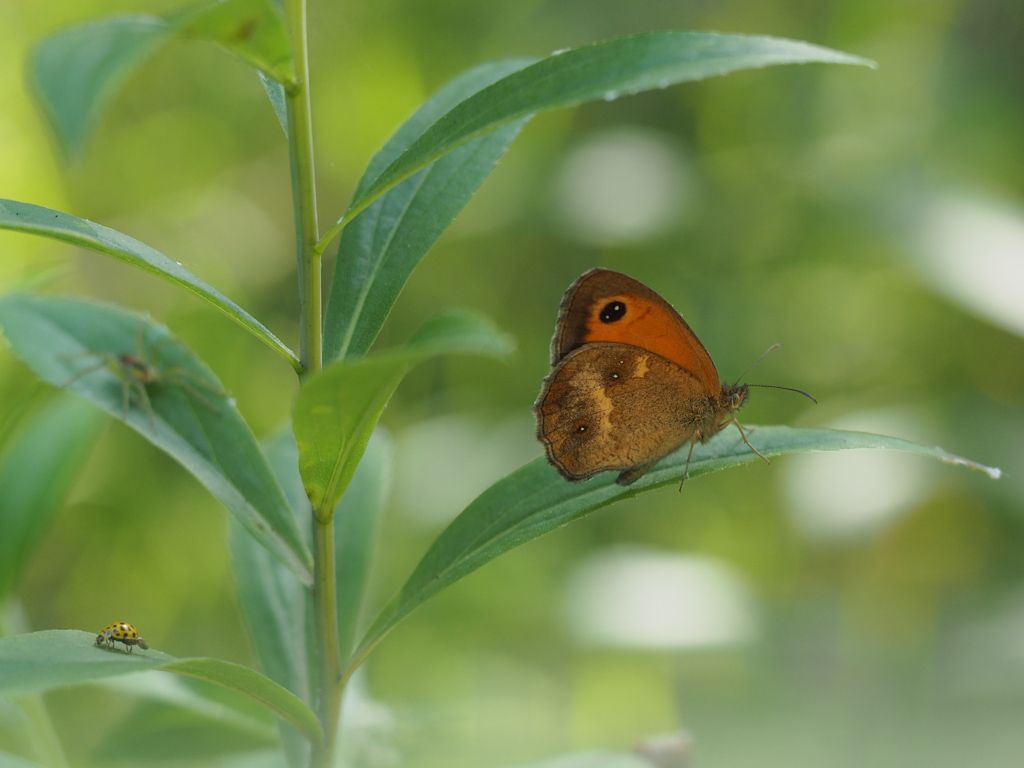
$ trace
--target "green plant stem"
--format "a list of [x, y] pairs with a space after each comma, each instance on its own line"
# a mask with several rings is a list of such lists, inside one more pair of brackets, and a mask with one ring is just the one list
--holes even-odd
[[[300, 299], [300, 356], [306, 375], [314, 373], [322, 368], [322, 296], [321, 255], [316, 249], [319, 237], [317, 220], [307, 38], [306, 0], [288, 0], [286, 7], [291, 34], [297, 80], [286, 88], [289, 147]], [[324, 741], [315, 745], [310, 757], [313, 768], [329, 768], [334, 765], [342, 688], [338, 639], [333, 517], [313, 514], [314, 578], [313, 592], [319, 674], [318, 697], [318, 714], [324, 734]]]
[[288, 121], [288, 135], [300, 300], [300, 358], [306, 372], [314, 372], [322, 368], [322, 331], [321, 257], [316, 248], [319, 237], [318, 230], [311, 111], [308, 72], [308, 60], [305, 0], [289, 0], [287, 7], [291, 29], [293, 53], [296, 71], [296, 81], [285, 89]]
[[334, 765], [337, 735], [339, 723], [342, 690], [337, 623], [337, 607], [335, 573], [335, 551], [333, 517], [325, 522], [314, 516], [314, 610], [316, 618], [319, 671], [319, 715], [324, 734], [324, 742], [313, 751], [312, 767], [327, 768]]

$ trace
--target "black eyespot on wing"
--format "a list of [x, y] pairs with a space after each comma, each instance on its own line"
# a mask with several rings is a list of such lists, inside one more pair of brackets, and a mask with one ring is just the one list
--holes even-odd
[[604, 306], [599, 315], [600, 322], [608, 324], [615, 322], [621, 319], [626, 313], [626, 305], [620, 301], [612, 301]]

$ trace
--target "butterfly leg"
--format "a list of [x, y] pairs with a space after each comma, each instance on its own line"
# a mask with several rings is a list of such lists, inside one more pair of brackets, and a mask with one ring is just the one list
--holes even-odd
[[616, 480], [616, 483], [623, 486], [632, 484], [651, 469], [657, 461], [653, 461], [648, 463], [630, 468], [620, 473]]
[[679, 493], [682, 491], [683, 485], [688, 478], [688, 471], [696, 441], [697, 440], [691, 440], [683, 475], [682, 475], [678, 489]]
[[737, 419], [733, 418], [732, 421], [736, 426], [741, 435], [742, 439], [749, 448], [766, 463], [770, 463], [769, 459], [762, 454], [748, 439], [746, 432], [741, 424]]

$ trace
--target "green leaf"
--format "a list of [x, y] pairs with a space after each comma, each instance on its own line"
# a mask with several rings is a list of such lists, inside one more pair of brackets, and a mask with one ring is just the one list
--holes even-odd
[[[252, 546], [252, 539], [237, 525], [233, 530], [232, 543], [242, 607], [264, 669], [274, 679], [298, 693], [310, 689], [304, 648], [294, 645], [303, 636], [293, 629], [304, 621], [301, 602], [305, 599], [312, 606], [308, 591], [301, 589], [293, 574], [268, 558], [264, 549]], [[391, 485], [393, 446], [387, 434], [378, 428], [371, 436], [365, 453], [336, 511], [335, 542], [339, 627], [342, 657], [350, 652], [369, 569], [378, 522]], [[309, 505], [298, 469], [298, 450], [291, 430], [276, 435], [265, 443], [265, 453], [298, 521], [307, 521]]]
[[282, 85], [262, 72], [258, 72], [259, 79], [283, 131], [286, 137], [288, 136], [288, 124], [286, 98], [285, 92]]
[[371, 183], [359, 193], [344, 216], [327, 235], [348, 223], [383, 193], [448, 152], [481, 135], [541, 111], [599, 100], [608, 100], [674, 84], [704, 79], [738, 70], [780, 64], [809, 62], [872, 65], [868, 60], [803, 42], [769, 37], [674, 31], [662, 31], [620, 38], [554, 54], [508, 76], [459, 103], [422, 134]]
[[146, 670], [163, 670], [207, 681], [242, 694], [269, 709], [272, 713], [299, 729], [311, 739], [319, 739], [322, 735], [314, 712], [295, 695], [273, 681], [249, 668], [233, 663], [211, 658], [176, 658], [152, 649], [128, 654], [119, 649], [110, 649], [96, 646], [95, 634], [76, 630], [49, 630], [0, 638], [0, 693], [7, 695], [43, 691], [102, 680], [110, 677]]
[[30, 82], [61, 146], [69, 156], [77, 154], [102, 109], [116, 90], [139, 65], [171, 37], [172, 31], [161, 18], [153, 16], [132, 15], [109, 17], [64, 29], [44, 39], [31, 52], [28, 67]]
[[182, 286], [210, 303], [244, 328], [299, 370], [301, 366], [296, 355], [268, 329], [247, 312], [215, 289], [193, 275], [181, 265], [147, 245], [123, 233], [78, 217], [44, 207], [17, 201], [0, 199], [0, 228], [39, 235], [66, 242], [109, 255]]
[[161, 761], [173, 761], [179, 765], [221, 765], [216, 758], [233, 754], [251, 752], [257, 749], [279, 748], [280, 744], [275, 728], [271, 725], [244, 722], [237, 718], [219, 718], [215, 712], [203, 713], [157, 701], [143, 701], [134, 705], [129, 713], [104, 732], [101, 740], [91, 752], [92, 765], [112, 765], [117, 763], [133, 765], [154, 765]]
[[[188, 760], [197, 765], [210, 765], [218, 755], [280, 746], [275, 726], [267, 710], [254, 708], [246, 698], [241, 698], [218, 687], [172, 675], [128, 675], [109, 678], [98, 683], [121, 703], [131, 703], [131, 711], [103, 733], [101, 739], [90, 752], [90, 765], [101, 765], [118, 761], [138, 765], [150, 765], [159, 760]], [[180, 736], [188, 732], [187, 744]]]
[[[46, 382], [74, 391], [126, 423], [189, 470], [257, 539], [309, 583], [312, 559], [281, 491], [249, 429], [214, 374], [163, 327], [143, 317], [122, 310], [82, 300], [14, 295], [0, 299], [0, 324], [16, 355]], [[123, 364], [119, 357], [128, 354], [146, 365]], [[157, 377], [149, 383], [138, 380], [148, 372]]]
[[[262, 669], [273, 679], [310, 702], [315, 678], [315, 654], [306, 642], [315, 636], [312, 625], [313, 606], [310, 593], [301, 587], [292, 573], [273, 560], [238, 524], [231, 527], [231, 545], [240, 605]], [[339, 648], [342, 659], [346, 659], [351, 652], [370, 568], [378, 523], [390, 482], [392, 446], [386, 435], [378, 429], [370, 439], [366, 451], [336, 511], [335, 539]], [[265, 451], [277, 477], [298, 518], [308, 521], [308, 504], [298, 470], [298, 451], [290, 430], [277, 435], [266, 443]], [[292, 765], [306, 764], [304, 747], [293, 742], [293, 735], [286, 732], [284, 737]]]
[[[412, 271], [490, 172], [523, 125], [524, 119], [467, 144], [402, 182], [368, 207], [343, 233], [339, 246], [332, 286], [325, 312], [324, 331], [325, 359], [362, 356], [369, 349]], [[509, 60], [482, 65], [464, 73], [444, 86], [407, 121], [374, 157], [357, 187], [357, 196], [430, 125], [461, 100], [528, 64], [530, 60]]]
[[336, 362], [306, 380], [299, 392], [294, 409], [293, 424], [299, 451], [299, 467], [307, 494], [318, 517], [329, 518], [350, 480], [363, 454], [370, 436], [391, 396], [412, 365], [440, 354], [463, 353], [499, 356], [510, 353], [514, 342], [485, 319], [467, 312], [451, 312], [430, 320], [406, 347], [361, 360]]
[[390, 491], [394, 450], [390, 438], [380, 428], [371, 435], [363, 456], [335, 511], [336, 591], [337, 599], [339, 650], [341, 659], [347, 660], [353, 650], [371, 568], [379, 524]]
[[[232, 521], [229, 532], [232, 561], [240, 606], [256, 656], [263, 671], [274, 680], [300, 696], [306, 702], [313, 703], [313, 694], [318, 676], [314, 644], [315, 630], [311, 595], [287, 568], [277, 561], [240, 525]], [[264, 451], [295, 518], [306, 531], [309, 526], [309, 507], [297, 468], [298, 456], [291, 430], [287, 428], [264, 442]], [[282, 724], [280, 728], [283, 746], [289, 765], [297, 768], [308, 763], [309, 744], [294, 729]]]
[[105, 105], [133, 71], [167, 42], [178, 37], [192, 37], [212, 41], [253, 66], [287, 85], [295, 79], [289, 39], [280, 7], [269, 0], [209, 0], [163, 18], [149, 15], [118, 15], [91, 21], [62, 30], [42, 40], [31, 52], [28, 65], [30, 83], [65, 153], [72, 157], [79, 152]]
[[[308, 592], [296, 578], [294, 573], [269, 556], [267, 550], [240, 525], [233, 523], [230, 532], [232, 559], [241, 608], [260, 666], [272, 679], [285, 686], [307, 701], [312, 701], [310, 663], [306, 642], [307, 610], [311, 604]], [[281, 432], [264, 443], [264, 452], [286, 499], [296, 523], [308, 526], [309, 516], [308, 505], [297, 470], [297, 451], [290, 430]], [[303, 537], [308, 547], [308, 536]]]
[[[616, 484], [616, 472], [605, 472], [577, 484], [565, 480], [544, 458], [535, 460], [495, 483], [478, 497], [437, 538], [395, 598], [384, 607], [361, 642], [349, 670], [356, 668], [395, 625], [426, 600], [496, 557], [539, 536], [606, 505], [664, 485], [678, 486], [686, 463], [688, 445], [659, 462], [654, 468], [629, 487]], [[937, 447], [927, 447], [898, 438], [867, 433], [822, 429], [799, 429], [781, 426], [746, 427], [751, 441], [764, 456], [776, 456], [792, 453], [862, 449], [888, 449], [914, 453], [984, 472], [994, 479], [1000, 477], [1000, 471], [948, 453]], [[760, 460], [744, 443], [735, 429], [724, 430], [707, 443], [696, 445], [689, 468], [690, 478]]]
[[89, 455], [102, 423], [94, 409], [74, 398], [62, 397], [49, 404], [40, 412], [33, 415], [0, 458], [0, 539], [0, 604], [15, 586], [25, 564], [32, 555]]
[[290, 42], [283, 15], [278, 7], [269, 0], [215, 0], [197, 5], [168, 18], [168, 23], [182, 35], [211, 41], [220, 45], [247, 63], [281, 83], [292, 83], [296, 76], [290, 48]]
[[230, 527], [230, 546], [240, 605], [260, 667], [270, 677], [307, 701], [312, 701], [309, 670], [310, 662], [305, 641], [307, 591], [291, 570], [286, 568], [271, 556], [264, 546], [235, 520]]

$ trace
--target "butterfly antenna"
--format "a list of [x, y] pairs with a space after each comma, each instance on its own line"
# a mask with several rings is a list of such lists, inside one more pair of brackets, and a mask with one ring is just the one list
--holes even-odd
[[772, 388], [794, 392], [799, 394], [807, 398], [816, 404], [818, 402], [815, 397], [803, 390], [796, 388], [778, 385], [758, 384], [747, 384], [748, 387]]
[[777, 350], [782, 346], [779, 342], [774, 343], [759, 356], [737, 380], [737, 386], [767, 355]]

